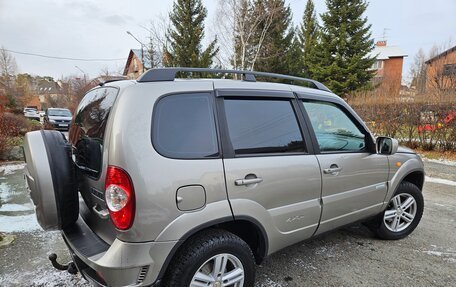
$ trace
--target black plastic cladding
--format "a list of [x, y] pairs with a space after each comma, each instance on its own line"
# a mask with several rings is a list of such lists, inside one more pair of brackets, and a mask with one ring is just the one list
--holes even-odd
[[311, 83], [316, 89], [331, 92], [326, 86], [319, 82], [311, 79], [297, 77], [279, 74], [262, 72], [251, 71], [231, 70], [218, 69], [200, 68], [189, 68], [178, 67], [174, 68], [157, 68], [151, 69], [146, 72], [138, 78], [137, 82], [151, 82], [170, 81], [174, 81], [177, 73], [182, 72], [192, 73], [231, 74], [241, 74], [243, 77], [243, 81], [252, 82], [256, 82], [255, 76], [274, 78]]

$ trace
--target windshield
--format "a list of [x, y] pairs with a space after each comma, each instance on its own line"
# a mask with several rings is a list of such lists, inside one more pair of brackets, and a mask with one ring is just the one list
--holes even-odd
[[27, 108], [26, 107], [25, 112], [37, 112], [37, 110], [32, 108]]
[[68, 117], [72, 117], [72, 115], [70, 111], [65, 109], [61, 109], [63, 110], [48, 110], [48, 115], [51, 116], [55, 116]]

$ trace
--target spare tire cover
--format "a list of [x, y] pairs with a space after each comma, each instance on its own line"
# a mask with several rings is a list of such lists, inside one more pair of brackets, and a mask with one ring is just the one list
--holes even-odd
[[61, 230], [71, 225], [77, 220], [79, 212], [76, 171], [71, 156], [71, 145], [68, 143], [63, 134], [57, 131], [46, 131], [42, 130], [27, 133], [25, 137], [24, 150], [26, 165], [25, 173], [27, 182], [30, 189], [30, 194], [35, 207], [36, 214], [38, 222], [44, 230]]

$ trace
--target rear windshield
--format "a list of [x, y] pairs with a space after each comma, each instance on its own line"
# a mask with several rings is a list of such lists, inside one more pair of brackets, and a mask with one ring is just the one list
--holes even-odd
[[102, 153], [105, 131], [109, 115], [118, 93], [118, 88], [106, 87], [93, 90], [86, 94], [76, 111], [74, 121], [70, 129], [70, 141], [73, 146], [73, 152], [74, 160], [79, 169], [85, 172], [92, 177], [97, 177], [101, 171], [102, 161]]
[[67, 117], [71, 117], [72, 115], [70, 111], [65, 109], [61, 109], [57, 110], [53, 109], [54, 110], [48, 110], [48, 115], [51, 116], [56, 116]]

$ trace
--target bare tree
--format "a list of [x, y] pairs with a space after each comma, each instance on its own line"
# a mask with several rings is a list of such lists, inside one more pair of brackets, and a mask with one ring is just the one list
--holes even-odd
[[[250, 0], [219, 0], [217, 8], [216, 18], [214, 22], [214, 28], [218, 37], [222, 51], [221, 62], [228, 66], [232, 66], [238, 69], [248, 69], [253, 70], [262, 49], [264, 40], [279, 9], [278, 3], [274, 2], [274, 6], [269, 8], [267, 13], [261, 13], [261, 11], [255, 11], [255, 7]], [[261, 26], [261, 31], [258, 30]]]
[[425, 89], [426, 81], [426, 63], [425, 65], [426, 57], [424, 51], [420, 48], [418, 52], [415, 56], [413, 62], [410, 67], [410, 72], [409, 72], [411, 79], [411, 86], [415, 87], [418, 92], [419, 93], [423, 93]]
[[123, 67], [119, 67], [112, 69], [110, 69], [107, 65], [100, 70], [99, 77], [100, 77], [105, 80], [115, 79], [119, 78], [123, 78], [124, 76], [122, 75], [123, 71]]
[[3, 46], [0, 50], [0, 68], [1, 78], [2, 82], [8, 89], [11, 88], [11, 82], [12, 78], [16, 73], [17, 66], [14, 58]]
[[169, 17], [162, 14], [157, 17], [156, 20], [151, 21], [149, 28], [142, 26], [140, 26], [144, 29], [149, 32], [148, 40], [148, 44], [145, 51], [145, 58], [152, 66], [148, 68], [163, 67], [163, 62], [164, 52], [168, 47], [169, 43], [168, 38], [168, 32], [170, 28], [170, 24]]

